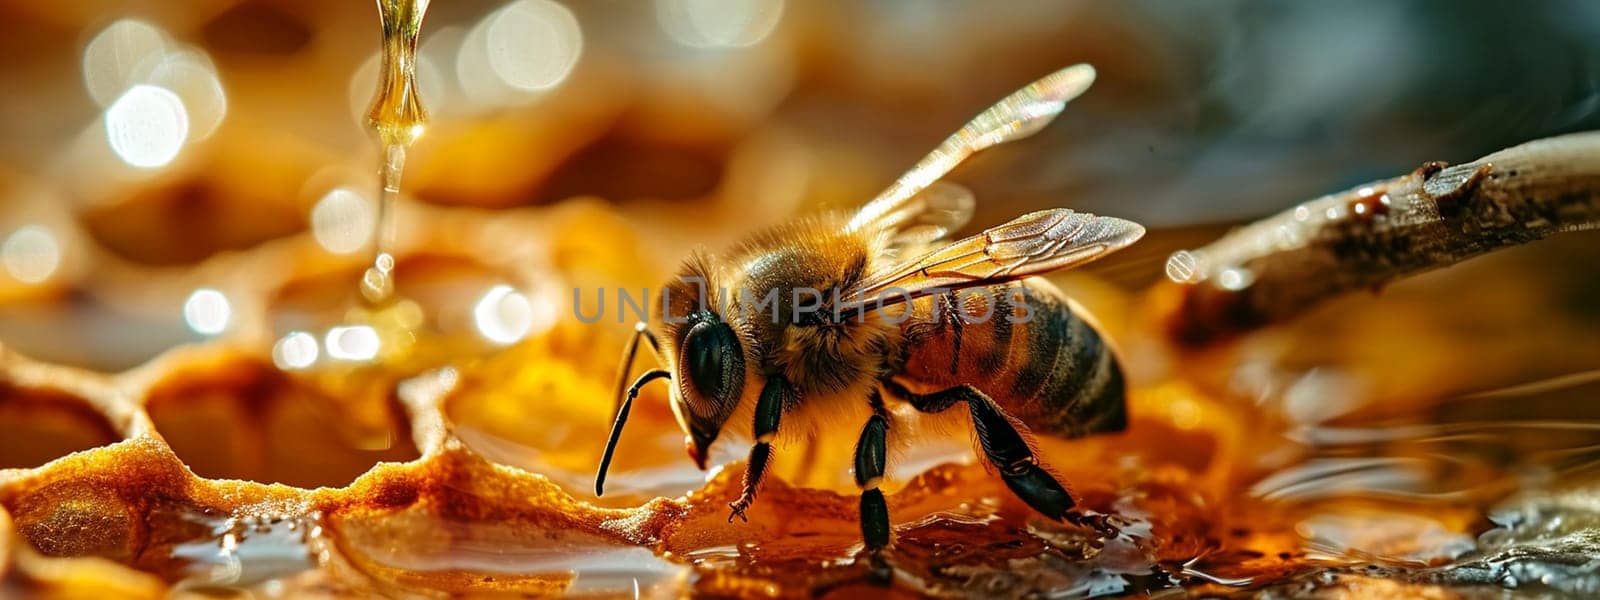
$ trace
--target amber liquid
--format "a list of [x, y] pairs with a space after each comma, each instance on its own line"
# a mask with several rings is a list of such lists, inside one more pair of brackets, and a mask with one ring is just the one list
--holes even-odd
[[361, 290], [364, 297], [373, 304], [383, 303], [393, 296], [393, 273], [395, 262], [391, 249], [395, 239], [395, 205], [399, 196], [407, 149], [425, 130], [428, 116], [417, 89], [415, 73], [417, 42], [421, 24], [428, 6], [428, 0], [377, 0], [382, 28], [382, 58], [377, 92], [366, 116], [367, 125], [375, 134], [380, 144], [378, 224], [372, 265], [363, 276]]

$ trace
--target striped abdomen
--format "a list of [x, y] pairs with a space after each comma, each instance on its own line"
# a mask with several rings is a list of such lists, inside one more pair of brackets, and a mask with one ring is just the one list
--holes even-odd
[[[1067, 437], [1123, 430], [1126, 421], [1123, 374], [1111, 350], [1088, 322], [1074, 314], [1067, 301], [1049, 284], [1032, 279], [1021, 282], [919, 299], [913, 305], [911, 318], [902, 323], [904, 346], [894, 377], [926, 392], [970, 383], [1036, 432]], [[965, 317], [957, 318], [957, 306]]]

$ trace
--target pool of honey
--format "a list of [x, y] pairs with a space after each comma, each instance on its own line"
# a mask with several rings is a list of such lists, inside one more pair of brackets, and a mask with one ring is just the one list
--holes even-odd
[[[659, 389], [643, 395], [612, 470], [613, 493], [596, 499], [591, 478], [611, 416], [610, 386], [627, 325], [559, 319], [549, 328], [501, 350], [473, 346], [441, 322], [418, 330], [405, 350], [370, 363], [282, 371], [259, 345], [222, 341], [179, 347], [136, 369], [109, 376], [4, 354], [0, 450], [1, 588], [9, 593], [164, 595], [178, 593], [341, 597], [363, 595], [795, 596], [876, 594], [863, 564], [849, 460], [854, 428], [778, 448], [777, 468], [744, 522], [729, 522], [727, 505], [737, 494], [746, 439], [720, 443], [710, 473], [694, 470]], [[1505, 254], [1397, 286], [1378, 297], [1348, 299], [1295, 325], [1207, 353], [1169, 349], [1144, 317], [1160, 293], [1130, 293], [1079, 275], [1062, 280], [1119, 342], [1133, 381], [1128, 432], [1070, 441], [1039, 439], [1041, 456], [1070, 486], [1085, 511], [1107, 517], [1116, 533], [1051, 522], [1030, 511], [978, 462], [963, 432], [918, 431], [894, 457], [888, 501], [895, 528], [893, 589], [908, 596], [1108, 596], [1165, 590], [1200, 594], [1266, 592], [1399, 597], [1444, 590], [1499, 589], [1583, 593], [1596, 589], [1595, 467], [1600, 442], [1590, 380], [1559, 379], [1527, 389], [1507, 385], [1572, 372], [1598, 360], [1594, 315], [1571, 310], [1575, 262], [1548, 259], [1591, 249], [1594, 239], [1576, 238]], [[626, 241], [636, 235], [610, 206], [582, 203], [540, 208], [552, 276], [580, 287], [656, 278], [646, 244], [593, 247], [593, 235]], [[438, 244], [401, 257], [396, 294], [425, 304], [459, 281], [491, 280], [496, 269]], [[351, 294], [352, 277], [335, 274], [270, 281], [264, 311], [317, 313], [321, 296]], [[1479, 277], [1493, 275], [1508, 284], [1471, 302], [1449, 301]], [[482, 222], [436, 220], [431, 229], [482, 226]], [[1560, 353], [1543, 347], [1553, 339], [1572, 342]], [[1513, 304], [1527, 311], [1483, 311]]]

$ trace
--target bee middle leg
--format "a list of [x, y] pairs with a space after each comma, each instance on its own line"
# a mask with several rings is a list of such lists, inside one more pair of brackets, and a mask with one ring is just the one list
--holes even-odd
[[982, 451], [999, 472], [1007, 487], [1034, 510], [1052, 519], [1073, 522], [1078, 520], [1071, 510], [1076, 504], [1062, 484], [1039, 464], [1026, 440], [1016, 426], [989, 397], [970, 385], [964, 385], [928, 394], [917, 394], [890, 380], [884, 380], [883, 385], [891, 394], [904, 400], [921, 412], [932, 413], [942, 412], [960, 402], [967, 403]]
[[892, 573], [883, 554], [890, 541], [891, 531], [886, 501], [880, 486], [886, 470], [886, 438], [889, 425], [888, 414], [878, 391], [874, 389], [869, 399], [873, 408], [873, 413], [864, 427], [855, 449], [854, 458], [854, 474], [857, 485], [862, 491], [860, 499], [860, 521], [864, 542], [871, 564], [871, 577], [881, 583], [886, 583]]
[[640, 321], [634, 325], [634, 332], [622, 356], [621, 366], [615, 386], [613, 415], [619, 410], [623, 402], [623, 394], [627, 388], [628, 378], [640, 344], [640, 340], [644, 339], [649, 343], [653, 356], [660, 365], [666, 365], [665, 361], [661, 357], [660, 342], [649, 329], [646, 322]]
[[753, 501], [769, 465], [772, 453], [771, 442], [775, 438], [785, 403], [785, 396], [790, 393], [790, 386], [783, 378], [774, 376], [768, 379], [760, 394], [755, 411], [753, 427], [753, 434], [756, 441], [749, 455], [741, 496], [729, 505], [731, 511], [727, 521], [731, 522], [736, 517], [748, 522], [745, 512]]

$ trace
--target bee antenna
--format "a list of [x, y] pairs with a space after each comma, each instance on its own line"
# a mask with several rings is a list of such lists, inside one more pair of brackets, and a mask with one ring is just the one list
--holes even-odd
[[634, 400], [644, 385], [658, 379], [671, 378], [671, 372], [661, 369], [656, 369], [647, 372], [635, 379], [628, 389], [625, 399], [619, 408], [599, 465], [595, 483], [595, 493], [597, 497], [603, 495], [604, 482], [617, 445], [624, 426], [627, 420]]

